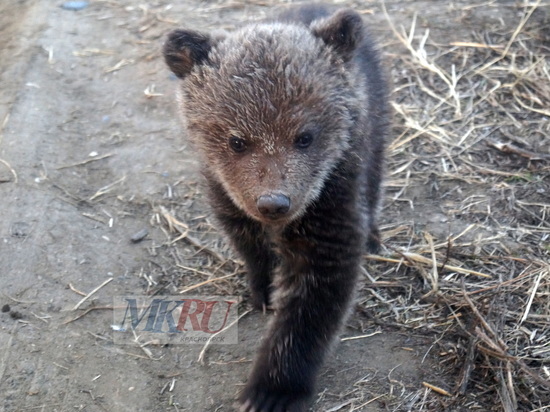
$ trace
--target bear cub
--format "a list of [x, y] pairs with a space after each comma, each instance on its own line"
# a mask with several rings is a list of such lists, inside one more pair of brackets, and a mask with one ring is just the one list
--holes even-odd
[[232, 32], [205, 33], [192, 30], [176, 30], [169, 34], [163, 50], [166, 64], [181, 81], [179, 87], [179, 106], [188, 136], [201, 159], [210, 203], [217, 220], [245, 262], [254, 305], [258, 308], [272, 307], [275, 311], [245, 387], [237, 398], [240, 412], [306, 411], [313, 395], [316, 376], [331, 343], [346, 318], [365, 250], [376, 251], [380, 243], [376, 217], [380, 201], [385, 138], [389, 121], [387, 84], [381, 66], [379, 54], [359, 14], [349, 9], [336, 10], [320, 5], [309, 5], [288, 10], [274, 19], [247, 24]]

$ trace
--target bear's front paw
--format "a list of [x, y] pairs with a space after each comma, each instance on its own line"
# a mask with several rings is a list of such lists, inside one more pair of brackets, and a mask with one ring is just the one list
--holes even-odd
[[243, 390], [239, 397], [239, 412], [307, 412], [310, 397], [309, 393], [298, 392], [292, 389], [276, 391], [252, 387], [248, 387]]
[[270, 304], [271, 289], [270, 285], [251, 285], [251, 302], [254, 308], [262, 311], [265, 313], [267, 309], [271, 309]]

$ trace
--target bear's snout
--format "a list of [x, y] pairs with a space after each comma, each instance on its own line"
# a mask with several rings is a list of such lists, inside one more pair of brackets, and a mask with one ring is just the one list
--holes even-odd
[[274, 219], [282, 217], [287, 214], [290, 209], [290, 198], [284, 194], [278, 193], [270, 193], [268, 194], [264, 194], [258, 197], [256, 204], [259, 212], [264, 216]]

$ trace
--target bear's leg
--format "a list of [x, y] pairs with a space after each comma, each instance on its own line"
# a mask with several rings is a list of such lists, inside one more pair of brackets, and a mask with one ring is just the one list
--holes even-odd
[[382, 158], [384, 149], [380, 147], [377, 153], [371, 154], [366, 171], [366, 176], [365, 180], [366, 184], [364, 199], [366, 212], [367, 226], [367, 240], [366, 245], [368, 253], [378, 253], [380, 249], [381, 243], [380, 235], [378, 225], [378, 216], [383, 192], [381, 187], [383, 168], [383, 163]]
[[239, 397], [241, 412], [299, 412], [306, 411], [314, 390], [315, 378], [333, 339], [343, 322], [352, 296], [359, 265], [364, 238], [355, 224], [344, 228], [339, 227], [333, 231], [327, 231], [327, 223], [321, 221], [314, 225], [319, 233], [314, 233], [303, 227], [288, 235], [281, 248], [282, 254], [282, 265], [276, 275], [274, 301], [276, 312], [260, 350], [247, 384]]
[[249, 284], [252, 296], [252, 302], [255, 308], [265, 310], [270, 304], [272, 273], [277, 260], [271, 248], [269, 237], [262, 225], [251, 219], [236, 207], [219, 184], [210, 182], [211, 189], [209, 194], [214, 213], [217, 219], [230, 239], [233, 246], [245, 262]]
[[231, 239], [234, 247], [245, 261], [249, 285], [252, 297], [252, 304], [256, 309], [265, 310], [270, 304], [272, 273], [276, 262], [276, 258], [270, 248], [269, 240], [267, 235], [260, 224], [244, 216], [240, 219], [226, 219], [222, 221], [223, 226]]

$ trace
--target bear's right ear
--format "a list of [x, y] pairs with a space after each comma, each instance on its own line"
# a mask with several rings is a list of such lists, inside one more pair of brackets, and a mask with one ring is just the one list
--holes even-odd
[[168, 38], [164, 45], [163, 50], [164, 57], [167, 64], [173, 73], [180, 78], [185, 78], [192, 70], [194, 66], [204, 63], [208, 59], [208, 54], [212, 46], [211, 36], [190, 30], [175, 30], [168, 35]]

